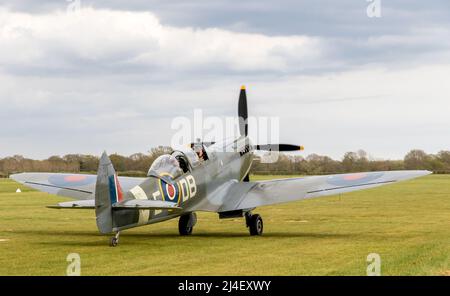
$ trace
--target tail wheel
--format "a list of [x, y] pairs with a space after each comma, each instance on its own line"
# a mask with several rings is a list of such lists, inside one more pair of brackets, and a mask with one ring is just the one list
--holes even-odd
[[250, 234], [251, 235], [262, 235], [263, 233], [263, 221], [260, 215], [258, 214], [253, 214], [249, 219], [248, 223]]
[[110, 239], [110, 245], [111, 247], [115, 247], [117, 246], [119, 242], [119, 238], [120, 232], [117, 232], [115, 236]]
[[116, 247], [118, 244], [118, 239], [114, 237], [110, 239], [110, 246], [112, 247]]
[[193, 230], [194, 225], [196, 224], [197, 218], [195, 213], [190, 213], [179, 217], [179, 232], [181, 236], [191, 235]]

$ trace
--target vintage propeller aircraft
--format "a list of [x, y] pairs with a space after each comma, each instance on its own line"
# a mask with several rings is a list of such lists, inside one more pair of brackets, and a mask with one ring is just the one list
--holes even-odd
[[274, 144], [254, 145], [249, 141], [247, 120], [248, 116], [246, 90], [241, 87], [238, 107], [240, 136], [235, 139], [212, 143], [195, 143], [190, 146], [159, 157], [152, 164], [146, 178], [119, 177], [106, 153], [101, 156], [97, 175], [40, 173], [26, 173], [11, 175], [12, 179], [38, 190], [71, 198], [76, 200], [63, 202], [49, 208], [64, 209], [95, 209], [98, 230], [103, 234], [115, 234], [110, 241], [111, 247], [118, 244], [120, 231], [131, 228], [163, 221], [179, 217], [179, 235], [190, 235], [197, 221], [195, 212], [200, 211], [217, 212], [220, 219], [243, 217], [251, 235], [261, 235], [263, 231], [263, 221], [261, 216], [251, 212], [257, 207], [371, 188], [400, 181], [427, 175], [430, 171], [394, 171], [342, 174], [253, 182], [249, 180], [249, 173], [256, 150], [281, 151], [303, 150], [302, 146], [283, 144]]

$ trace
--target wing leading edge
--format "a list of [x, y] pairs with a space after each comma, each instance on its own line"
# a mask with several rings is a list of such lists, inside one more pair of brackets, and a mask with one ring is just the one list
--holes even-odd
[[244, 209], [249, 209], [261, 206], [269, 205], [336, 194], [372, 188], [401, 181], [407, 180], [431, 174], [429, 171], [386, 171], [384, 172], [379, 172], [357, 173], [307, 177], [244, 183], [238, 183], [234, 184], [233, 193], [239, 192], [239, 197], [225, 202], [219, 211], [228, 211]]

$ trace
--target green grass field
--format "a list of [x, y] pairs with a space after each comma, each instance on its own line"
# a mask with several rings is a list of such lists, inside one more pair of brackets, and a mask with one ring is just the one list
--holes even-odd
[[[359, 192], [260, 208], [256, 210], [264, 219], [265, 234], [261, 237], [250, 237], [242, 219], [219, 220], [217, 214], [199, 213], [197, 225], [191, 237], [179, 237], [176, 220], [129, 230], [122, 233], [119, 248], [108, 247], [108, 237], [99, 235], [96, 228], [94, 211], [85, 210], [52, 210], [44, 207], [66, 199], [30, 190], [9, 180], [0, 180], [0, 275], [65, 275], [67, 265], [66, 258], [69, 253], [79, 253], [81, 257], [81, 275], [365, 275], [367, 266], [366, 258], [369, 253], [378, 253], [381, 257], [381, 275], [450, 275], [450, 175], [433, 175], [411, 181]], [[14, 193], [19, 186], [23, 193]]]

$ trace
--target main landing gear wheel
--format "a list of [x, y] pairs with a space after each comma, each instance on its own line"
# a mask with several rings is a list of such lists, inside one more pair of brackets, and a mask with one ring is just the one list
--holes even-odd
[[112, 247], [116, 247], [118, 245], [119, 241], [119, 234], [121, 233], [117, 232], [115, 236], [110, 239], [110, 246]]
[[180, 216], [179, 223], [179, 231], [180, 235], [184, 236], [191, 235], [194, 227], [197, 221], [197, 217], [195, 213], [191, 213], [184, 215]]
[[255, 235], [262, 235], [263, 233], [263, 221], [260, 215], [258, 214], [253, 214], [247, 213], [245, 217], [246, 217], [246, 222], [247, 226], [249, 229], [250, 235], [254, 236]]

